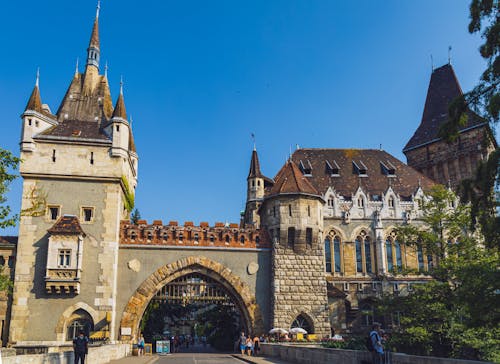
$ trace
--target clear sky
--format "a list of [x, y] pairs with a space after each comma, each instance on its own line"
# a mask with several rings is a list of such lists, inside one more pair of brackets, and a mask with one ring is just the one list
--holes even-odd
[[[451, 62], [464, 91], [468, 91], [476, 84], [485, 64], [478, 52], [480, 37], [467, 33], [469, 0], [372, 1], [296, 0], [159, 1], [102, 0], [100, 15], [101, 65], [108, 60], [112, 98], [116, 100], [122, 74], [127, 111], [133, 118], [133, 128], [140, 161], [136, 204], [143, 218], [180, 221], [237, 222], [246, 199], [246, 181], [253, 144], [250, 133], [255, 133], [262, 171], [273, 178], [286, 159], [291, 147], [358, 148], [382, 148], [406, 162], [401, 150], [420, 122], [431, 71], [431, 53], [436, 68], [448, 62], [448, 47], [452, 45]], [[36, 68], [40, 67], [41, 100], [56, 111], [73, 75], [77, 57], [84, 63], [97, 1], [85, 0], [28, 0], [2, 2], [0, 74], [0, 109], [2, 113], [0, 146], [19, 154], [20, 118], [35, 82]], [[21, 183], [19, 179], [9, 192], [9, 204], [18, 212], [21, 198]], [[17, 234], [17, 229], [6, 229], [1, 234]]]

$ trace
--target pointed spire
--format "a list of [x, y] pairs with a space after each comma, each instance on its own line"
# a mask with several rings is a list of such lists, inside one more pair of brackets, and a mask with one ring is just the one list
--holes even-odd
[[257, 177], [262, 178], [264, 177], [260, 169], [260, 165], [257, 152], [254, 148], [252, 154], [249, 173], [247, 179], [251, 178], [255, 178]]
[[105, 65], [105, 70], [104, 77], [107, 78], [108, 76], [108, 63], [106, 60]]
[[94, 22], [92, 31], [89, 43], [89, 46], [87, 50], [87, 66], [92, 65], [99, 68], [100, 44], [99, 39], [98, 20], [100, 5], [100, 1], [98, 1], [96, 15]]
[[97, 6], [96, 9], [96, 20], [99, 16], [100, 4], [100, 0], [98, 0]]
[[112, 116], [112, 118], [116, 117], [121, 118], [125, 120], [127, 120], [126, 111], [123, 94], [123, 79], [121, 79], [120, 84], [120, 93], [115, 106]]
[[39, 88], [39, 67], [37, 70], [35, 85], [27, 104], [25, 110], [29, 110], [36, 111], [41, 113], [43, 111], [42, 106], [41, 98]]
[[76, 61], [75, 72], [75, 76], [77, 76], [79, 72], [79, 58], [77, 57]]

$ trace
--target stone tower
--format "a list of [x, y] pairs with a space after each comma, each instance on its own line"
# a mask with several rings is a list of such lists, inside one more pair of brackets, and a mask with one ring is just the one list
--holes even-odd
[[[84, 72], [80, 74], [78, 66], [59, 108], [55, 115], [41, 100], [38, 78], [22, 117], [21, 160], [20, 172], [23, 178], [22, 215], [20, 222], [10, 335], [10, 343], [19, 345], [29, 341], [40, 341], [57, 344], [68, 340], [73, 333], [68, 329], [68, 323], [80, 318], [89, 325], [81, 328], [88, 330], [98, 330], [105, 326], [112, 341], [117, 337], [116, 296], [119, 233], [121, 219], [127, 218], [132, 207], [137, 179], [138, 158], [126, 112], [122, 87], [114, 108], [111, 97], [107, 77], [99, 72], [100, 47], [99, 36], [99, 10], [98, 6], [87, 52], [87, 60]], [[44, 320], [29, 320], [33, 316], [44, 317]]]
[[459, 136], [456, 142], [449, 144], [438, 136], [440, 126], [448, 120], [448, 106], [452, 100], [463, 94], [451, 64], [447, 64], [434, 70], [431, 76], [421, 123], [402, 151], [406, 155], [408, 165], [439, 183], [456, 188], [462, 180], [473, 177], [479, 162], [487, 157], [497, 146], [488, 123], [472, 111], [468, 110], [466, 124], [459, 131]]
[[306, 322], [306, 326], [315, 333], [322, 336], [331, 334], [328, 315], [327, 287], [324, 273], [325, 269], [324, 250], [322, 239], [323, 226], [322, 213], [324, 201], [317, 191], [302, 173], [293, 161], [289, 160], [279, 172], [275, 178], [275, 182], [266, 195], [260, 208], [261, 226], [267, 230], [273, 241], [273, 267], [271, 307], [272, 316], [271, 321], [272, 326], [286, 328], [292, 327], [296, 321]]

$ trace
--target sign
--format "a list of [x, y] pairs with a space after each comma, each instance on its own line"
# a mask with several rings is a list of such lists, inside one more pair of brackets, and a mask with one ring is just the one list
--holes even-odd
[[130, 327], [122, 327], [121, 330], [121, 335], [124, 336], [131, 336], [132, 332], [132, 328]]
[[169, 354], [170, 352], [170, 341], [168, 340], [158, 340], [160, 341], [156, 341], [156, 353], [161, 354]]

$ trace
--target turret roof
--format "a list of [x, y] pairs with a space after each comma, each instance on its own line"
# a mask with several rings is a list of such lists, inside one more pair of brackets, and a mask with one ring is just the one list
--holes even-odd
[[[448, 120], [448, 109], [450, 102], [457, 97], [462, 95], [463, 93], [454, 71], [450, 63], [436, 69], [432, 72], [421, 122], [419, 126], [404, 148], [403, 152], [428, 143], [435, 141], [439, 139], [438, 135], [441, 125]], [[486, 121], [470, 110], [467, 113], [468, 118], [467, 123], [460, 130], [468, 129], [472, 127], [484, 124]]]
[[249, 173], [247, 178], [253, 178], [257, 177], [264, 178], [264, 176], [261, 172], [260, 167], [257, 151], [254, 149], [252, 153], [251, 161], [250, 166]]
[[289, 159], [274, 178], [275, 183], [270, 190], [270, 195], [285, 194], [295, 193], [302, 194], [320, 195], [316, 189], [307, 179], [302, 173], [293, 160]]
[[121, 119], [127, 120], [126, 110], [124, 100], [122, 88], [121, 87], [120, 92], [112, 115], [113, 119], [115, 117], [123, 118]]

